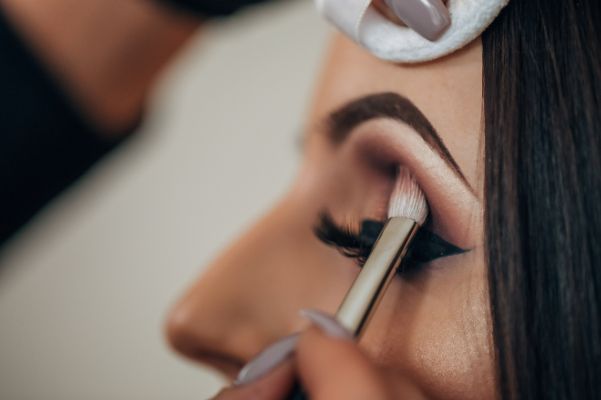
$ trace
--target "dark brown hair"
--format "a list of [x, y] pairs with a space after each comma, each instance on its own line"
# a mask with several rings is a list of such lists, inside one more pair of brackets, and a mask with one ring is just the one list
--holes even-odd
[[483, 68], [485, 128], [485, 175], [486, 213], [485, 218], [489, 285], [498, 374], [499, 396], [504, 399], [598, 399], [601, 391], [601, 106], [601, 0], [512, 0], [501, 15], [483, 35]]

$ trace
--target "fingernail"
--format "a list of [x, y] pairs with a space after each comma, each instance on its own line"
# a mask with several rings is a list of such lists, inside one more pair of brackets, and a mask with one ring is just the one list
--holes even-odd
[[310, 309], [303, 309], [298, 313], [303, 317], [309, 320], [318, 328], [327, 335], [332, 337], [346, 339], [352, 339], [353, 337], [351, 333], [345, 328], [333, 317], [321, 311]]
[[447, 8], [441, 0], [385, 0], [386, 3], [403, 22], [409, 27], [428, 40], [433, 41], [440, 37], [449, 26], [451, 22], [450, 16]]
[[279, 365], [291, 355], [296, 347], [298, 341], [299, 333], [287, 336], [272, 344], [265, 349], [241, 369], [233, 385], [242, 385], [251, 383], [262, 377]]

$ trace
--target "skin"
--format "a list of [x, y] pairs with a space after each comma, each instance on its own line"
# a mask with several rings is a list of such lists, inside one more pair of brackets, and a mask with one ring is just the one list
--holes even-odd
[[[389, 171], [378, 166], [378, 160], [409, 167], [427, 197], [432, 218], [432, 230], [447, 240], [470, 251], [463, 254], [434, 260], [409, 276], [395, 278], [359, 344], [330, 338], [312, 328], [301, 337], [296, 357], [257, 382], [221, 392], [217, 398], [281, 398], [293, 372], [300, 377], [312, 398], [493, 399], [494, 393], [491, 334], [482, 246], [482, 48], [479, 39], [446, 58], [409, 67], [380, 61], [342, 36], [334, 37], [308, 118], [303, 164], [288, 194], [261, 220], [220, 255], [174, 307], [168, 319], [166, 330], [171, 345], [187, 357], [211, 365], [233, 378], [241, 367], [269, 344], [294, 331], [306, 328], [309, 324], [298, 316], [298, 309], [314, 308], [333, 314], [359, 270], [354, 262], [318, 241], [312, 232], [320, 211], [328, 209], [339, 223], [367, 218], [382, 218], [393, 179]], [[344, 142], [334, 146], [324, 133], [322, 118], [346, 103], [363, 95], [394, 91], [410, 99], [433, 124], [465, 176], [469, 188], [408, 125], [389, 119], [371, 120], [355, 128]]]

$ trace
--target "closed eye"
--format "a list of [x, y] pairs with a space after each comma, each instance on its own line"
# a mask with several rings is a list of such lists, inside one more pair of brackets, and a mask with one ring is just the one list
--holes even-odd
[[[362, 220], [360, 232], [356, 232], [349, 226], [341, 226], [336, 223], [328, 212], [321, 212], [318, 223], [314, 228], [314, 232], [318, 239], [327, 245], [337, 248], [344, 256], [355, 259], [360, 267], [364, 265], [384, 225], [383, 221], [367, 220]], [[402, 274], [409, 272], [424, 264], [439, 258], [460, 254], [467, 251], [446, 241], [426, 228], [421, 228], [417, 233], [409, 248], [402, 265], [396, 273]]]

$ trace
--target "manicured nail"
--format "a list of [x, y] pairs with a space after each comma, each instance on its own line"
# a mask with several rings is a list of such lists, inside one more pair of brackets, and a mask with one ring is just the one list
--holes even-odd
[[351, 333], [345, 328], [333, 317], [321, 311], [310, 309], [303, 309], [298, 313], [303, 317], [309, 320], [318, 328], [327, 335], [332, 337], [346, 339], [352, 339], [353, 337]]
[[299, 334], [297, 333], [285, 337], [267, 347], [241, 369], [233, 385], [239, 385], [248, 384], [257, 380], [265, 375], [276, 367], [289, 357], [295, 350], [298, 340]]
[[440, 37], [449, 26], [451, 22], [450, 16], [447, 8], [441, 0], [385, 0], [386, 3], [401, 20], [409, 27], [428, 40], [433, 41]]

